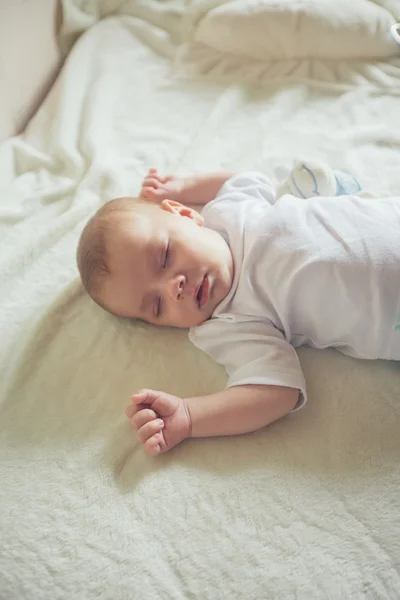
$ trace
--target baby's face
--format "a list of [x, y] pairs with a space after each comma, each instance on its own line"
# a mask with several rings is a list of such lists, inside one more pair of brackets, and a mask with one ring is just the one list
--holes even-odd
[[119, 215], [107, 242], [108, 261], [110, 273], [102, 282], [100, 301], [111, 312], [120, 316], [140, 318], [153, 324], [178, 327], [189, 327], [198, 325], [209, 318], [217, 306], [229, 292], [233, 277], [233, 262], [230, 250], [224, 239], [218, 233], [203, 226], [202, 218], [198, 213], [171, 201], [165, 201], [160, 205], [138, 204], [135, 212]]

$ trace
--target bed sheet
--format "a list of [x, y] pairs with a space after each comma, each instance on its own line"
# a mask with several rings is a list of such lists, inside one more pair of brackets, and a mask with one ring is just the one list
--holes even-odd
[[[400, 589], [400, 438], [399, 367], [393, 363], [355, 361], [334, 351], [299, 350], [309, 389], [309, 402], [303, 410], [262, 431], [238, 438], [190, 440], [158, 459], [145, 458], [123, 414], [131, 392], [145, 385], [183, 395], [204, 393], [224, 387], [225, 372], [188, 343], [186, 333], [118, 319], [106, 314], [85, 296], [79, 284], [74, 257], [80, 231], [89, 215], [113, 195], [136, 194], [149, 165], [164, 171], [195, 172], [222, 167], [259, 169], [274, 178], [275, 168], [298, 156], [321, 157], [335, 166], [350, 169], [369, 190], [389, 194], [400, 191], [400, 91], [396, 58], [373, 64], [362, 82], [304, 77], [300, 72], [246, 83], [233, 70], [218, 78], [224, 56], [208, 61], [208, 76], [191, 78], [182, 72], [176, 45], [182, 8], [176, 3], [137, 3], [103, 3], [104, 12], [91, 10], [96, 3], [77, 2], [64, 27], [65, 48], [86, 29], [72, 49], [58, 81], [23, 136], [7, 141], [0, 149], [0, 272], [1, 280], [0, 339], [0, 599], [189, 599], [395, 599]], [[390, 65], [390, 85], [371, 76]]]

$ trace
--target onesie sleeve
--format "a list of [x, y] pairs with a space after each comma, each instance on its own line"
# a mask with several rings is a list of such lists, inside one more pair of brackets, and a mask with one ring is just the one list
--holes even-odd
[[252, 197], [266, 201], [271, 205], [275, 203], [276, 199], [276, 190], [271, 180], [263, 174], [258, 172], [245, 172], [233, 176], [222, 186], [215, 199], [221, 199], [225, 196], [239, 195], [247, 197], [252, 196]]
[[305, 381], [297, 355], [294, 349], [284, 338], [283, 334], [270, 323], [253, 320], [243, 320], [218, 318], [214, 318], [191, 330], [189, 337], [194, 344], [208, 354], [226, 369], [228, 376], [227, 387], [243, 385], [273, 385], [284, 386], [299, 389], [300, 393], [298, 402], [294, 410], [301, 408], [307, 400]]

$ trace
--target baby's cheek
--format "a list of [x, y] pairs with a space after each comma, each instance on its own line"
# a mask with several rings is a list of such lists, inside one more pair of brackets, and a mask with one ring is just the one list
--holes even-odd
[[193, 315], [187, 306], [183, 306], [183, 302], [181, 305], [179, 303], [175, 303], [170, 309], [167, 316], [166, 321], [166, 325], [178, 328], [183, 328], [192, 327]]

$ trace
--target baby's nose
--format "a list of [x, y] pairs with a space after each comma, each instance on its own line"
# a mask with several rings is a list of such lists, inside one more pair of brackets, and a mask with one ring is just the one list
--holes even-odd
[[169, 293], [171, 297], [174, 301], [180, 301], [183, 297], [183, 291], [186, 283], [186, 279], [184, 275], [179, 275], [174, 277], [170, 280], [169, 287]]

